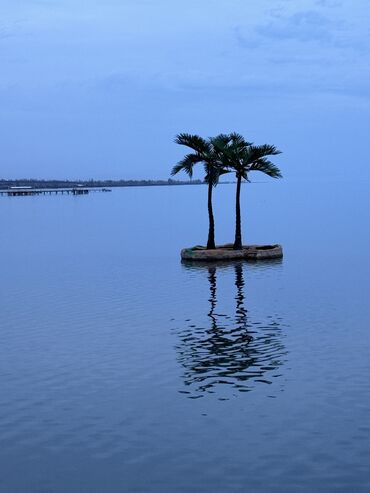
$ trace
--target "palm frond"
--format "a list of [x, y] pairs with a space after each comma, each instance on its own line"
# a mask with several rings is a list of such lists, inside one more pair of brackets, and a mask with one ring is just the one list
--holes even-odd
[[279, 168], [269, 160], [265, 158], [259, 158], [252, 163], [249, 168], [249, 171], [259, 171], [273, 178], [282, 178], [282, 174]]
[[221, 168], [219, 171], [219, 176], [223, 176], [222, 175], [230, 173], [231, 170], [225, 168]]
[[212, 144], [217, 146], [217, 148], [220, 148], [225, 146], [229, 144], [231, 140], [231, 139], [229, 134], [223, 134], [221, 133], [214, 137], [209, 138], [209, 140]]
[[253, 144], [245, 140], [245, 138], [240, 134], [236, 132], [233, 132], [229, 134], [230, 141], [234, 144], [233, 145], [239, 148], [243, 148], [248, 147], [252, 145]]
[[256, 158], [257, 159], [261, 157], [265, 157], [271, 155], [276, 155], [281, 154], [281, 151], [277, 149], [274, 145], [266, 144], [262, 144], [264, 145], [252, 145], [250, 148], [250, 154]]
[[250, 170], [249, 166], [247, 169], [246, 167], [242, 169], [240, 173], [241, 177], [248, 182], [250, 182], [250, 180], [248, 174]]
[[231, 146], [229, 137], [225, 135], [220, 134], [220, 135], [212, 139], [212, 143], [215, 155], [217, 159], [218, 163], [222, 168], [227, 169], [228, 173], [233, 167], [233, 160], [235, 156], [235, 151], [234, 153]]
[[191, 179], [193, 175], [193, 169], [194, 165], [202, 161], [202, 157], [198, 154], [191, 153], [193, 154], [188, 154], [173, 167], [171, 172], [171, 176], [173, 176], [182, 171], [184, 171]]
[[192, 149], [197, 152], [205, 154], [211, 152], [211, 147], [209, 143], [203, 138], [195, 134], [181, 133], [175, 137], [175, 143], [186, 146]]
[[205, 180], [206, 184], [211, 182], [214, 187], [219, 183], [219, 177], [229, 172], [230, 171], [226, 169], [219, 165], [209, 165], [205, 164], [204, 169], [205, 167]]

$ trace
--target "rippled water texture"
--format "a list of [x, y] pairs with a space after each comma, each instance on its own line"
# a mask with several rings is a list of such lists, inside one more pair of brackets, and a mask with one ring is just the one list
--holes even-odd
[[[201, 398], [207, 393], [215, 394], [221, 400], [237, 395], [235, 391], [242, 392], [250, 391], [260, 383], [273, 384], [273, 379], [280, 376], [279, 369], [286, 351], [282, 340], [282, 319], [276, 314], [268, 314], [262, 319], [252, 321], [245, 306], [244, 263], [237, 262], [222, 264], [202, 264], [189, 262], [184, 264], [184, 268], [194, 275], [194, 282], [209, 282], [209, 310], [206, 317], [195, 320], [187, 319], [183, 325], [174, 330], [180, 341], [176, 346], [179, 361], [184, 368], [184, 382], [187, 388], [181, 392], [192, 398]], [[218, 278], [227, 280], [227, 291], [218, 295]], [[225, 313], [220, 313], [218, 307], [227, 296], [228, 309], [224, 308]], [[261, 267], [267, 269], [280, 264], [281, 261], [269, 261]], [[228, 294], [235, 284], [234, 302]], [[257, 263], [253, 268], [261, 268]]]
[[[246, 185], [242, 190], [244, 231], [247, 242], [283, 243], [285, 254], [283, 261], [200, 265], [179, 262], [180, 248], [206, 241], [206, 189], [201, 186], [116, 189], [111, 193], [82, 196], [0, 198], [1, 243], [0, 372], [0, 491], [6, 493], [138, 492], [143, 493], [274, 492], [370, 492], [370, 357], [369, 318], [370, 238], [368, 224], [369, 197], [367, 183], [295, 183], [287, 181]], [[219, 243], [233, 239], [234, 185], [223, 185], [215, 190], [216, 233]]]

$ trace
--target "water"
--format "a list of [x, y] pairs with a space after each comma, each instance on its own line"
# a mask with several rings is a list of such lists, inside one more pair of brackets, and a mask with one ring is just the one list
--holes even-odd
[[[158, 492], [368, 492], [370, 487], [370, 355], [368, 287], [369, 281], [368, 183], [302, 183], [285, 181], [247, 185], [243, 188], [244, 232], [248, 242], [282, 242], [286, 256], [280, 262], [204, 265], [180, 264], [179, 253], [181, 247], [204, 242], [207, 229], [204, 186], [124, 189], [82, 197], [1, 198], [0, 421], [0, 490], [7, 493]], [[219, 186], [215, 194], [216, 233], [219, 242], [231, 241], [233, 233], [234, 186]]]

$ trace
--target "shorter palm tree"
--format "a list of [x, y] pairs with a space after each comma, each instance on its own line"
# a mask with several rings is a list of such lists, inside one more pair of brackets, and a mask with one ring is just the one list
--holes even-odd
[[233, 247], [236, 251], [242, 249], [241, 215], [240, 208], [240, 201], [241, 183], [244, 180], [249, 182], [249, 173], [253, 171], [259, 171], [273, 178], [281, 178], [282, 175], [278, 167], [270, 161], [267, 157], [273, 155], [277, 155], [281, 153], [275, 146], [266, 144], [262, 145], [254, 145], [248, 142], [239, 134], [232, 133], [227, 136], [222, 136], [221, 140], [215, 139], [213, 143], [219, 154], [222, 155], [222, 160], [224, 167], [235, 172], [237, 180], [236, 195], [236, 213], [235, 238]]
[[189, 147], [193, 151], [185, 156], [178, 164], [173, 167], [171, 174], [173, 176], [183, 170], [191, 179], [193, 175], [193, 169], [196, 164], [203, 163], [205, 174], [205, 181], [208, 185], [208, 204], [209, 226], [207, 245], [207, 249], [215, 249], [215, 227], [212, 200], [212, 195], [213, 189], [218, 183], [220, 176], [228, 171], [223, 168], [220, 154], [213, 144], [212, 139], [206, 140], [199, 136], [193, 134], [181, 133], [175, 137], [175, 143]]

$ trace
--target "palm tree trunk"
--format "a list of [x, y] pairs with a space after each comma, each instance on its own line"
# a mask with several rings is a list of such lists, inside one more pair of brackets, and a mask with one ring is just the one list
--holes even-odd
[[236, 250], [241, 250], [242, 248], [241, 222], [240, 204], [240, 200], [241, 182], [242, 178], [239, 174], [237, 177], [236, 199], [236, 218], [235, 235], [235, 239], [233, 249]]
[[208, 183], [208, 204], [209, 224], [209, 228], [207, 245], [207, 249], [215, 249], [215, 237], [214, 224], [214, 220], [212, 202], [212, 194], [213, 188], [212, 183]]

